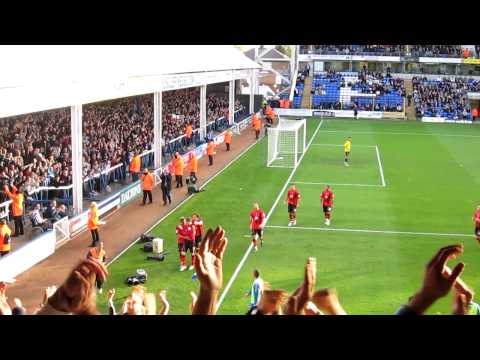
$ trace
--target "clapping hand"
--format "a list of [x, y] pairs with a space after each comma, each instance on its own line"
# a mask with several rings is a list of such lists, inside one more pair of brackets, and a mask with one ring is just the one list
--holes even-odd
[[217, 227], [213, 233], [210, 228], [201, 244], [195, 259], [195, 269], [201, 284], [201, 287], [207, 290], [218, 291], [221, 289], [223, 281], [222, 262], [223, 257], [228, 241], [225, 237], [225, 232], [221, 227]]
[[312, 299], [314, 292], [316, 280], [316, 258], [312, 257], [308, 257], [307, 263], [305, 267], [305, 271], [304, 280], [300, 287], [295, 291], [289, 299], [287, 303], [285, 313], [291, 315], [296, 315], [301, 314], [308, 302]]
[[48, 300], [49, 304], [56, 310], [79, 315], [89, 315], [98, 314], [96, 307], [96, 294], [95, 281], [97, 277], [102, 281], [106, 280], [108, 273], [104, 265], [98, 262], [90, 260], [84, 260], [74, 268], [67, 279]]
[[438, 299], [447, 295], [456, 282], [463, 270], [465, 265], [462, 262], [458, 263], [448, 276], [445, 271], [447, 261], [451, 259], [455, 258], [463, 252], [463, 245], [452, 245], [441, 248], [437, 253], [430, 261], [426, 267], [423, 284], [419, 292], [413, 296], [409, 304], [410, 308], [418, 314], [422, 314]]
[[12, 315], [12, 311], [9, 305], [8, 304], [6, 294], [6, 284], [2, 283], [0, 283], [0, 315]]
[[221, 227], [217, 227], [214, 232], [210, 228], [205, 236], [195, 257], [195, 268], [200, 284], [200, 291], [196, 302], [193, 307], [193, 314], [211, 315], [216, 313], [216, 302], [218, 294], [223, 284], [223, 276], [222, 263], [223, 257], [228, 241], [225, 237], [225, 232]]

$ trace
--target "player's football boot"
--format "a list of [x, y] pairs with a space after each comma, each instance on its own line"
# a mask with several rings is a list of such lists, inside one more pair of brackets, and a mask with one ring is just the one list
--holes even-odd
[[180, 268], [181, 273], [182, 272], [186, 270], [188, 268], [184, 265], [181, 265]]
[[188, 269], [190, 271], [194, 269], [194, 266], [192, 265], [190, 265]]
[[258, 247], [256, 245], [254, 248], [255, 253], [256, 252], [258, 251]]
[[292, 226], [292, 222], [289, 222], [288, 225], [288, 227], [291, 227]]

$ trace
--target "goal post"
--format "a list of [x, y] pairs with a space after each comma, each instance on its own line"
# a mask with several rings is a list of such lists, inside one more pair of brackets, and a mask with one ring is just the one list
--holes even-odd
[[267, 136], [268, 140], [268, 152], [267, 167], [283, 167], [292, 168], [296, 166], [301, 156], [305, 152], [306, 146], [306, 120], [288, 120], [279, 118], [278, 126], [274, 128], [268, 128]]

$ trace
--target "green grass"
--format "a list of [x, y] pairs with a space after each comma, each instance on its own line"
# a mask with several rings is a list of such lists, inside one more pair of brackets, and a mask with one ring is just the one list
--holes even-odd
[[[341, 145], [346, 136], [352, 136], [353, 142], [350, 167], [343, 166], [342, 147], [317, 145], [311, 146], [293, 177], [294, 182], [331, 183], [336, 196], [334, 213], [331, 228], [410, 232], [472, 234], [471, 214], [478, 201], [477, 189], [480, 178], [480, 170], [476, 162], [480, 128], [474, 126], [392, 121], [352, 121], [335, 119], [324, 122], [312, 144]], [[220, 308], [219, 314], [244, 314], [249, 301], [243, 295], [252, 283], [251, 273], [254, 268], [261, 269], [262, 277], [274, 287], [292, 291], [301, 283], [304, 264], [308, 255], [317, 257], [318, 287], [336, 287], [346, 311], [353, 314], [392, 314], [420, 285], [424, 266], [438, 248], [447, 244], [463, 242], [466, 252], [458, 259], [466, 263], [463, 279], [475, 289], [480, 287], [480, 264], [475, 259], [480, 251], [473, 238], [425, 235], [330, 231], [282, 228], [267, 228], [265, 232], [265, 247], [247, 258]], [[138, 268], [145, 268], [150, 276], [147, 287], [152, 292], [167, 288], [172, 314], [188, 314], [189, 292], [198, 290], [198, 281], [191, 281], [191, 272], [179, 273], [174, 229], [179, 217], [198, 211], [210, 228], [220, 224], [226, 229], [229, 244], [224, 261], [224, 287], [231, 277], [249, 245], [248, 214], [254, 201], [258, 201], [267, 213], [270, 209], [290, 174], [291, 169], [265, 167], [267, 141], [261, 141], [225, 171], [207, 185], [206, 192], [196, 195], [158, 225], [152, 233], [165, 239], [169, 254], [164, 262], [147, 262], [139, 244], [133, 246], [109, 267], [111, 275], [106, 286], [117, 288], [117, 307], [130, 290], [122, 282]], [[298, 210], [297, 227], [324, 228], [319, 196], [325, 185], [297, 184], [303, 199]], [[285, 226], [288, 221], [285, 205], [280, 201], [266, 225]], [[450, 313], [451, 296], [433, 305], [430, 313]], [[379, 148], [387, 187], [370, 187], [358, 185], [382, 185], [375, 148], [377, 144]], [[307, 133], [310, 139], [320, 119], [308, 119]], [[99, 298], [99, 307], [105, 310], [105, 297]]]

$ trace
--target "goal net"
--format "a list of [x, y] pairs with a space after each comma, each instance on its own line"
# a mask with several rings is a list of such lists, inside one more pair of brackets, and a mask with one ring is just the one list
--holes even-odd
[[296, 166], [306, 147], [306, 120], [288, 120], [279, 118], [278, 126], [274, 128], [268, 128], [268, 154], [267, 167], [283, 167], [292, 168]]

